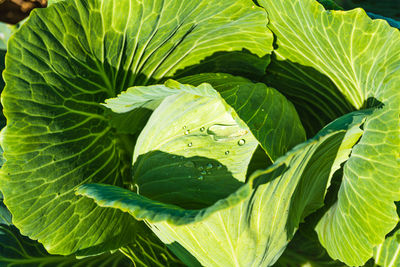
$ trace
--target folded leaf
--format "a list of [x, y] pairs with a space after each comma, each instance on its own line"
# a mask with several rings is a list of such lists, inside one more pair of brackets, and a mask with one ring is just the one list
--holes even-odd
[[[5, 203], [13, 215], [13, 221], [23, 234], [42, 243], [50, 253], [92, 255], [128, 244], [135, 239], [137, 223], [131, 216], [118, 211], [98, 207], [93, 201], [75, 196], [73, 190], [83, 183], [100, 182], [122, 186], [130, 179], [131, 147], [135, 140], [126, 146], [124, 142], [127, 133], [136, 133], [143, 125], [137, 125], [138, 129], [125, 130], [120, 132], [113, 127], [119, 123], [110, 122], [104, 107], [100, 105], [105, 99], [114, 97], [123, 90], [134, 85], [151, 84], [191, 67], [201, 66], [203, 60], [211, 60], [216, 53], [228, 54], [233, 51], [236, 57], [239, 53], [252, 54], [258, 74], [264, 73], [265, 59], [272, 49], [272, 35], [266, 28], [266, 12], [249, 0], [237, 1], [174, 0], [170, 1], [152, 0], [137, 1], [133, 0], [68, 0], [55, 3], [44, 9], [34, 10], [29, 19], [11, 39], [7, 56], [7, 67], [4, 73], [6, 84], [2, 97], [7, 124], [1, 138], [6, 162], [2, 169], [0, 180], [0, 187], [4, 194]], [[147, 113], [137, 115], [141, 119], [146, 118]]]
[[396, 111], [398, 103], [391, 106], [386, 106], [380, 109], [375, 110], [373, 114], [367, 117], [364, 127], [364, 132], [359, 142], [353, 147], [350, 158], [344, 165], [342, 183], [338, 193], [338, 200], [328, 211], [318, 224], [316, 229], [322, 244], [326, 247], [331, 256], [344, 261], [348, 264], [358, 265], [365, 262], [371, 257], [373, 248], [383, 242], [386, 234], [394, 228], [399, 220], [394, 202], [400, 198], [400, 192], [394, 188], [399, 188], [400, 181], [399, 177], [400, 165], [396, 154], [399, 150], [400, 142], [399, 118], [400, 112]]
[[[336, 154], [340, 148], [347, 129], [359, 128], [367, 114], [359, 112], [340, 119], [323, 130], [314, 138], [294, 148], [283, 157], [279, 158], [274, 164], [265, 170], [254, 173], [246, 184], [242, 185], [237, 191], [207, 207], [200, 209], [188, 209], [167, 203], [164, 199], [157, 201], [152, 199], [153, 192], [149, 191], [145, 197], [138, 194], [115, 186], [94, 184], [83, 185], [78, 189], [77, 193], [94, 199], [100, 206], [117, 208], [130, 213], [138, 219], [145, 221], [164, 243], [169, 244], [178, 243], [185, 248], [189, 255], [194, 256], [203, 266], [270, 266], [279, 258], [287, 244], [292, 238], [298, 225], [305, 215], [313, 211], [323, 203], [323, 196], [318, 198], [325, 188], [330, 176], [330, 170], [335, 161]], [[169, 193], [168, 182], [172, 184], [176, 183], [172, 173], [169, 180], [165, 179], [166, 184], [163, 188]], [[321, 185], [307, 190], [301, 189], [316, 180]], [[159, 130], [155, 124], [152, 131]], [[289, 201], [295, 195], [296, 201]], [[153, 168], [157, 169], [157, 165], [153, 164]], [[159, 177], [156, 173], [151, 177]], [[175, 156], [170, 153], [171, 159]]]
[[153, 197], [152, 199], [185, 207], [198, 208], [207, 206], [237, 190], [246, 180], [247, 167], [258, 143], [248, 128], [237, 122], [232, 115], [233, 111], [222, 102], [220, 98], [200, 97], [195, 95], [182, 93], [165, 99], [152, 115], [138, 138], [133, 157], [134, 164], [133, 169], [134, 182], [138, 185], [140, 194]]

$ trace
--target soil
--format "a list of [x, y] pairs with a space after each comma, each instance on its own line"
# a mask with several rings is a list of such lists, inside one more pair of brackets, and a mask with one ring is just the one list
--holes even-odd
[[32, 9], [37, 8], [42, 8], [47, 6], [47, 0], [0, 0], [0, 21], [12, 24], [15, 24], [22, 20], [29, 15]]

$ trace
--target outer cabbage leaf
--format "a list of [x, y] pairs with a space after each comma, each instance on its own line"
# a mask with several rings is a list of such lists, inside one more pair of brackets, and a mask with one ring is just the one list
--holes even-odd
[[[3, 196], [0, 191], [0, 266], [18, 266], [22, 267], [51, 266], [69, 266], [73, 267], [84, 266], [96, 266], [104, 267], [112, 266], [116, 267], [131, 266], [139, 266], [148, 267], [155, 263], [159, 266], [182, 266], [182, 263], [178, 260], [170, 253], [165, 245], [160, 245], [157, 238], [153, 234], [148, 232], [147, 228], [143, 228], [142, 235], [137, 237], [134, 242], [119, 249], [123, 252], [116, 251], [111, 253], [107, 252], [98, 256], [79, 258], [73, 255], [66, 256], [58, 255], [50, 255], [40, 243], [20, 234], [20, 232], [12, 223], [12, 215], [3, 202]], [[3, 151], [0, 146], [0, 167], [4, 164]], [[131, 262], [124, 254], [132, 260]]]
[[4, 110], [8, 123], [2, 135], [2, 147], [7, 161], [2, 170], [0, 182], [7, 206], [13, 214], [13, 221], [23, 234], [42, 243], [50, 253], [89, 255], [117, 248], [134, 240], [136, 223], [131, 216], [115, 210], [100, 208], [93, 201], [75, 196], [72, 190], [83, 183], [100, 182], [123, 186], [124, 180], [129, 179], [130, 153], [121, 135], [108, 120], [103, 106], [99, 104], [107, 98], [116, 96], [121, 90], [136, 84], [147, 84], [175, 74], [179, 70], [202, 65], [201, 61], [217, 53], [240, 53], [244, 48], [254, 55], [250, 60], [268, 55], [272, 48], [272, 34], [265, 28], [266, 12], [248, 0], [238, 1], [147, 0], [139, 2], [132, 0], [69, 0], [56, 3], [47, 8], [33, 11], [29, 19], [10, 40], [4, 76], [7, 85], [2, 95]]
[[[116, 267], [131, 266], [139, 266], [148, 267], [155, 263], [159, 266], [180, 266], [183, 264], [175, 258], [168, 250], [166, 246], [158, 244], [156, 237], [150, 233], [147, 237], [140, 236], [130, 245], [120, 249], [123, 253], [116, 251], [111, 253], [107, 252], [98, 256], [79, 258], [73, 255], [66, 256], [58, 255], [50, 255], [40, 243], [20, 234], [19, 230], [11, 224], [11, 214], [4, 205], [1, 197], [0, 210], [0, 266], [13, 266], [26, 267], [47, 266], [51, 267], [58, 266], [69, 266], [73, 267], [84, 266], [99, 266], [104, 267], [112, 266]], [[123, 254], [128, 254], [131, 261]]]
[[116, 252], [112, 254], [108, 253], [93, 257], [89, 257], [82, 259], [77, 259], [74, 255], [70, 256], [52, 255], [48, 254], [42, 245], [36, 241], [31, 240], [19, 233], [18, 229], [11, 225], [0, 224], [0, 266], [7, 266], [30, 267], [44, 266], [42, 267], [69, 266], [73, 267], [84, 266], [97, 266], [106, 267], [111, 266], [116, 267], [133, 266], [129, 259], [119, 252]]
[[[143, 171], [135, 173], [134, 179], [138, 182], [138, 194], [128, 190], [114, 186], [95, 184], [84, 185], [79, 188], [77, 193], [94, 199], [100, 206], [117, 208], [130, 213], [138, 220], [144, 220], [164, 243], [173, 245], [179, 243], [188, 253], [180, 258], [185, 262], [186, 255], [194, 256], [203, 266], [269, 266], [277, 260], [294, 234], [299, 223], [308, 214], [323, 205], [323, 193], [330, 176], [330, 171], [348, 129], [359, 128], [363, 122], [367, 113], [361, 112], [349, 115], [336, 121], [323, 130], [314, 138], [294, 148], [265, 170], [256, 172], [242, 185], [235, 191], [231, 188], [231, 194], [224, 198], [214, 199], [212, 189], [216, 187], [218, 192], [227, 188], [217, 188], [212, 179], [214, 164], [201, 180], [207, 188], [208, 197], [196, 198], [201, 204], [194, 209], [190, 206], [186, 206], [186, 199], [190, 199], [191, 190], [196, 191], [199, 187], [199, 183], [189, 186], [192, 179], [191, 166], [196, 165], [190, 157], [196, 150], [181, 153], [183, 146], [190, 151], [195, 144], [194, 140], [191, 146], [187, 146], [191, 141], [182, 142], [182, 146], [174, 145], [169, 146], [165, 141], [172, 142], [176, 139], [186, 138], [183, 126], [187, 124], [179, 119], [176, 125], [169, 125], [169, 130], [179, 129], [181, 134], [163, 138], [169, 114], [177, 114], [173, 116], [191, 118], [187, 123], [193, 122], [197, 108], [190, 112], [183, 112], [182, 104], [189, 109], [193, 106], [190, 99], [182, 103], [180, 96], [170, 96], [163, 101], [153, 114], [138, 140], [135, 155], [146, 153], [142, 159], [136, 155], [136, 163]], [[226, 168], [235, 179], [235, 173], [232, 169], [232, 163], [226, 161], [226, 157], [234, 156], [235, 149], [232, 144], [228, 154], [221, 150], [210, 151], [208, 156], [200, 155], [210, 162], [217, 160], [223, 161]], [[142, 191], [141, 184], [159, 182], [161, 176], [164, 185]], [[165, 154], [158, 165], [151, 161], [152, 156], [161, 150]], [[176, 158], [183, 156], [182, 160], [193, 163], [188, 166], [175, 166]], [[176, 183], [182, 188], [179, 203], [175, 202]], [[193, 136], [187, 138], [195, 140], [201, 136], [201, 131], [196, 126]], [[144, 150], [140, 143], [146, 136]], [[265, 127], [262, 132], [267, 135], [269, 129]], [[174, 168], [164, 169], [170, 163]], [[294, 197], [296, 201], [285, 201]], [[146, 154], [154, 147], [155, 151]], [[210, 114], [216, 109], [209, 109]], [[147, 177], [141, 181], [142, 175]], [[153, 173], [146, 176], [147, 172]]]
[[[338, 117], [361, 107], [370, 107], [377, 104], [377, 100], [382, 102], [383, 96], [377, 96], [384, 92], [390, 95], [389, 88], [393, 86], [394, 82], [380, 83], [388, 77], [392, 76], [397, 64], [396, 54], [399, 32], [387, 26], [385, 22], [380, 20], [372, 21], [359, 9], [347, 12], [339, 11], [324, 11], [322, 7], [313, 1], [306, 1], [300, 5], [300, 1], [289, 1], [282, 5], [278, 0], [275, 4], [268, 1], [259, 1], [269, 12], [272, 19], [270, 27], [277, 36], [277, 49], [272, 62], [268, 69], [269, 73], [265, 78], [268, 84], [276, 88], [286, 95], [295, 104], [303, 123], [311, 135], [323, 126]], [[357, 24], [352, 20], [358, 20]]]
[[[400, 49], [400, 32], [381, 20], [371, 20], [361, 8], [350, 11], [325, 11], [321, 5], [312, 0], [298, 1], [277, 1], [261, 0], [260, 4], [267, 10], [270, 16], [270, 28], [277, 37], [277, 47], [275, 64], [283, 66], [289, 65], [305, 75], [316, 72], [330, 79], [329, 83], [334, 84], [338, 90], [331, 90], [332, 87], [316, 87], [309, 91], [292, 89], [290, 94], [315, 99], [322, 95], [334, 94], [343, 98], [356, 109], [367, 107], [379, 107], [366, 119], [363, 135], [358, 143], [352, 150], [352, 154], [344, 166], [343, 182], [338, 194], [338, 201], [321, 220], [317, 230], [321, 242], [333, 259], [339, 259], [349, 265], [362, 265], [372, 256], [373, 248], [383, 242], [385, 235], [395, 227], [398, 221], [394, 201], [400, 200], [400, 192], [393, 189], [400, 187], [400, 165], [398, 152], [400, 148], [400, 126], [399, 122], [400, 104], [399, 79]], [[332, 98], [327, 103], [334, 106], [341, 106], [340, 102]], [[308, 68], [310, 72], [303, 72]]]

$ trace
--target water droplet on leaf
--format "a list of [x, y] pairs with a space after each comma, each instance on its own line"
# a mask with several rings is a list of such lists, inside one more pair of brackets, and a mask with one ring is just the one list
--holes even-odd
[[186, 135], [190, 134], [190, 130], [187, 130], [183, 133]]
[[226, 150], [228, 151], [225, 151], [225, 155], [229, 155], [230, 151]]
[[202, 132], [206, 131], [205, 130], [205, 127], [201, 127], [200, 130]]
[[192, 143], [191, 141], [188, 145], [188, 147], [192, 147]]
[[206, 169], [212, 169], [213, 167], [214, 166], [210, 163], [208, 163], [206, 167]]
[[205, 179], [204, 178], [203, 176], [200, 176], [196, 179], [201, 180]]
[[206, 175], [208, 173], [204, 170], [200, 172], [202, 175]]
[[207, 134], [212, 135], [214, 140], [218, 142], [219, 141], [228, 141], [246, 135], [248, 132], [248, 130], [241, 128], [239, 125], [235, 124], [217, 124], [210, 126], [207, 130]]
[[245, 139], [242, 139], [238, 141], [238, 145], [241, 146], [243, 146], [245, 143], [246, 142]]
[[184, 166], [188, 168], [194, 168], [195, 166], [195, 164], [191, 161], [189, 161], [185, 163]]

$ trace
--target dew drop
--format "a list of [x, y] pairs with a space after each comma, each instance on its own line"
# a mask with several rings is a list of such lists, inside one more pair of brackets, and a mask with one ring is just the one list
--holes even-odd
[[188, 147], [192, 147], [192, 143], [191, 141], [188, 145]]
[[190, 134], [190, 130], [187, 130], [183, 133], [186, 135]]
[[200, 172], [202, 175], [206, 175], [208, 173], [204, 170]]
[[226, 152], [225, 150], [225, 155], [229, 155], [230, 151], [228, 149]]
[[184, 162], [184, 166], [188, 168], [194, 168], [195, 166], [195, 164], [191, 161], [189, 161], [185, 163]]
[[183, 126], [183, 129], [186, 129], [187, 127], [188, 126]]
[[206, 169], [212, 169], [213, 167], [214, 166], [210, 163], [208, 163], [206, 167]]
[[242, 146], [246, 143], [245, 139], [240, 139], [238, 142], [239, 147], [240, 146]]
[[198, 176], [197, 180], [198, 179], [199, 180], [203, 180], [205, 178], [202, 176]]
[[201, 127], [200, 130], [202, 132], [206, 131], [205, 130], [205, 127]]
[[198, 170], [201, 171], [204, 169], [201, 165], [199, 168], [198, 166]]
[[217, 166], [217, 169], [221, 169], [222, 167], [221, 163], [220, 165], [219, 163]]
[[212, 136], [214, 140], [218, 142], [225, 141], [229, 141], [243, 136], [247, 134], [248, 130], [247, 129], [243, 129], [236, 124], [214, 124], [207, 129], [207, 133]]

